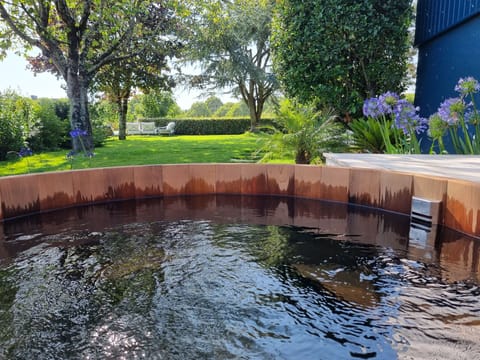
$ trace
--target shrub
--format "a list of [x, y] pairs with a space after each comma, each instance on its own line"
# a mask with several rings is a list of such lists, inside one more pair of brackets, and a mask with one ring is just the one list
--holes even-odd
[[186, 119], [155, 118], [148, 118], [146, 119], [141, 119], [138, 121], [154, 121], [157, 126], [165, 126], [168, 122], [175, 121], [176, 124], [175, 129], [175, 134], [180, 135], [214, 135], [237, 134], [241, 134], [250, 129], [250, 118], [226, 118], [216, 119], [210, 118], [194, 119], [195, 118]]
[[285, 93], [304, 102], [318, 101], [323, 105], [330, 107], [348, 119], [360, 114], [363, 99], [388, 90], [400, 91], [404, 88], [410, 47], [409, 40], [409, 29], [412, 18], [411, 0], [283, 0], [277, 2], [277, 9], [272, 28], [272, 43], [275, 71], [283, 85]]
[[108, 137], [113, 135], [113, 132], [111, 126], [112, 123], [117, 121], [117, 116], [115, 105], [110, 102], [106, 101], [99, 101], [101, 102], [94, 103], [89, 106], [90, 113], [90, 117], [92, 124], [92, 131], [94, 146], [99, 147], [103, 146], [107, 138]]
[[5, 115], [0, 113], [0, 160], [5, 160], [9, 151], [19, 151], [24, 144], [22, 133], [22, 129], [21, 125]]
[[323, 161], [323, 152], [344, 150], [346, 146], [344, 134], [344, 128], [329, 111], [318, 111], [314, 106], [300, 104], [293, 102], [288, 99], [284, 99], [281, 103], [277, 115], [276, 124], [278, 124], [274, 132], [261, 150], [266, 151], [262, 160], [266, 160], [277, 157], [285, 157], [294, 158], [297, 164], [307, 164], [315, 162], [319, 159]]
[[57, 107], [57, 100], [45, 99], [39, 99], [34, 105], [35, 124], [31, 130], [27, 141], [31, 149], [37, 152], [40, 151], [57, 150], [60, 148], [70, 147], [70, 143], [68, 137], [68, 132], [71, 128], [67, 119], [60, 119], [57, 115], [57, 110], [61, 107]]
[[0, 160], [5, 160], [7, 155], [10, 151], [18, 152], [24, 145], [24, 136], [32, 124], [33, 113], [31, 100], [20, 96], [12, 91], [8, 90], [3, 93], [0, 93]]

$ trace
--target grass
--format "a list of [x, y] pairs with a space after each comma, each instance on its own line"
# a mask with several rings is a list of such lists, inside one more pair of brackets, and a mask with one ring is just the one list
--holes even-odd
[[71, 161], [66, 158], [67, 150], [37, 154], [32, 156], [14, 160], [0, 162], [0, 176], [63, 170], [133, 165], [188, 163], [214, 163], [247, 162], [256, 160], [254, 153], [260, 146], [264, 138], [260, 135], [247, 133], [242, 135], [181, 136], [164, 137], [158, 136], [129, 136], [124, 142], [112, 137], [108, 139], [105, 146], [95, 149], [95, 155], [91, 160], [79, 155]]

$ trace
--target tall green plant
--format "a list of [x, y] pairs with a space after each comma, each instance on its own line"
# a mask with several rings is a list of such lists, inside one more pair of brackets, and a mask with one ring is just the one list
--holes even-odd
[[190, 84], [203, 89], [217, 90], [221, 88], [228, 90], [232, 89], [248, 107], [252, 130], [260, 123], [265, 104], [279, 87], [271, 68], [270, 38], [271, 30], [271, 23], [275, 1], [271, 0], [236, 0], [228, 1], [206, 0], [190, 0], [184, 2], [190, 6], [191, 16], [187, 17], [189, 22], [188, 31], [185, 35], [186, 42], [185, 55], [189, 61], [200, 63], [201, 74], [190, 76]]
[[30, 130], [34, 122], [34, 114], [31, 100], [23, 97], [10, 90], [8, 90], [3, 93], [0, 93], [0, 160], [4, 160], [9, 152], [18, 152], [25, 144], [25, 139]]
[[360, 114], [363, 100], [389, 90], [400, 92], [405, 87], [409, 49], [409, 30], [413, 13], [410, 0], [279, 0], [272, 28], [272, 46], [274, 58], [274, 69], [287, 94], [304, 102], [316, 100], [347, 118]]
[[336, 117], [330, 112], [326, 111], [317, 111], [314, 106], [298, 104], [288, 99], [284, 99], [280, 104], [277, 114], [276, 122], [279, 128], [272, 128], [274, 132], [267, 143], [262, 149], [265, 153], [263, 160], [279, 156], [283, 157], [287, 156], [295, 159], [295, 163], [300, 164], [308, 164], [320, 159], [322, 159], [322, 153], [328, 151], [335, 151], [341, 148], [345, 148], [344, 129], [343, 125], [336, 121]]

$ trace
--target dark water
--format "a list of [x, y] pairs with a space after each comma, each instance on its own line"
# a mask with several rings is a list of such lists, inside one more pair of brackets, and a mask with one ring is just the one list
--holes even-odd
[[409, 218], [335, 204], [293, 199], [234, 197], [191, 197], [117, 203], [59, 211], [0, 224], [0, 359], [456, 359], [480, 359], [480, 242], [440, 228], [428, 234], [409, 230]]

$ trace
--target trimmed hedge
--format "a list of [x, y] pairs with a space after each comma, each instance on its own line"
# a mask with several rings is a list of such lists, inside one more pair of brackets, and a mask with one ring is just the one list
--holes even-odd
[[[175, 135], [219, 135], [242, 134], [250, 129], [250, 118], [197, 118], [199, 119], [191, 118], [186, 119], [164, 118], [144, 118], [137, 120], [141, 122], [155, 122], [157, 127], [166, 126], [169, 122], [173, 121], [176, 123], [175, 130]], [[262, 119], [262, 124], [268, 123], [272, 123], [274, 119]]]

